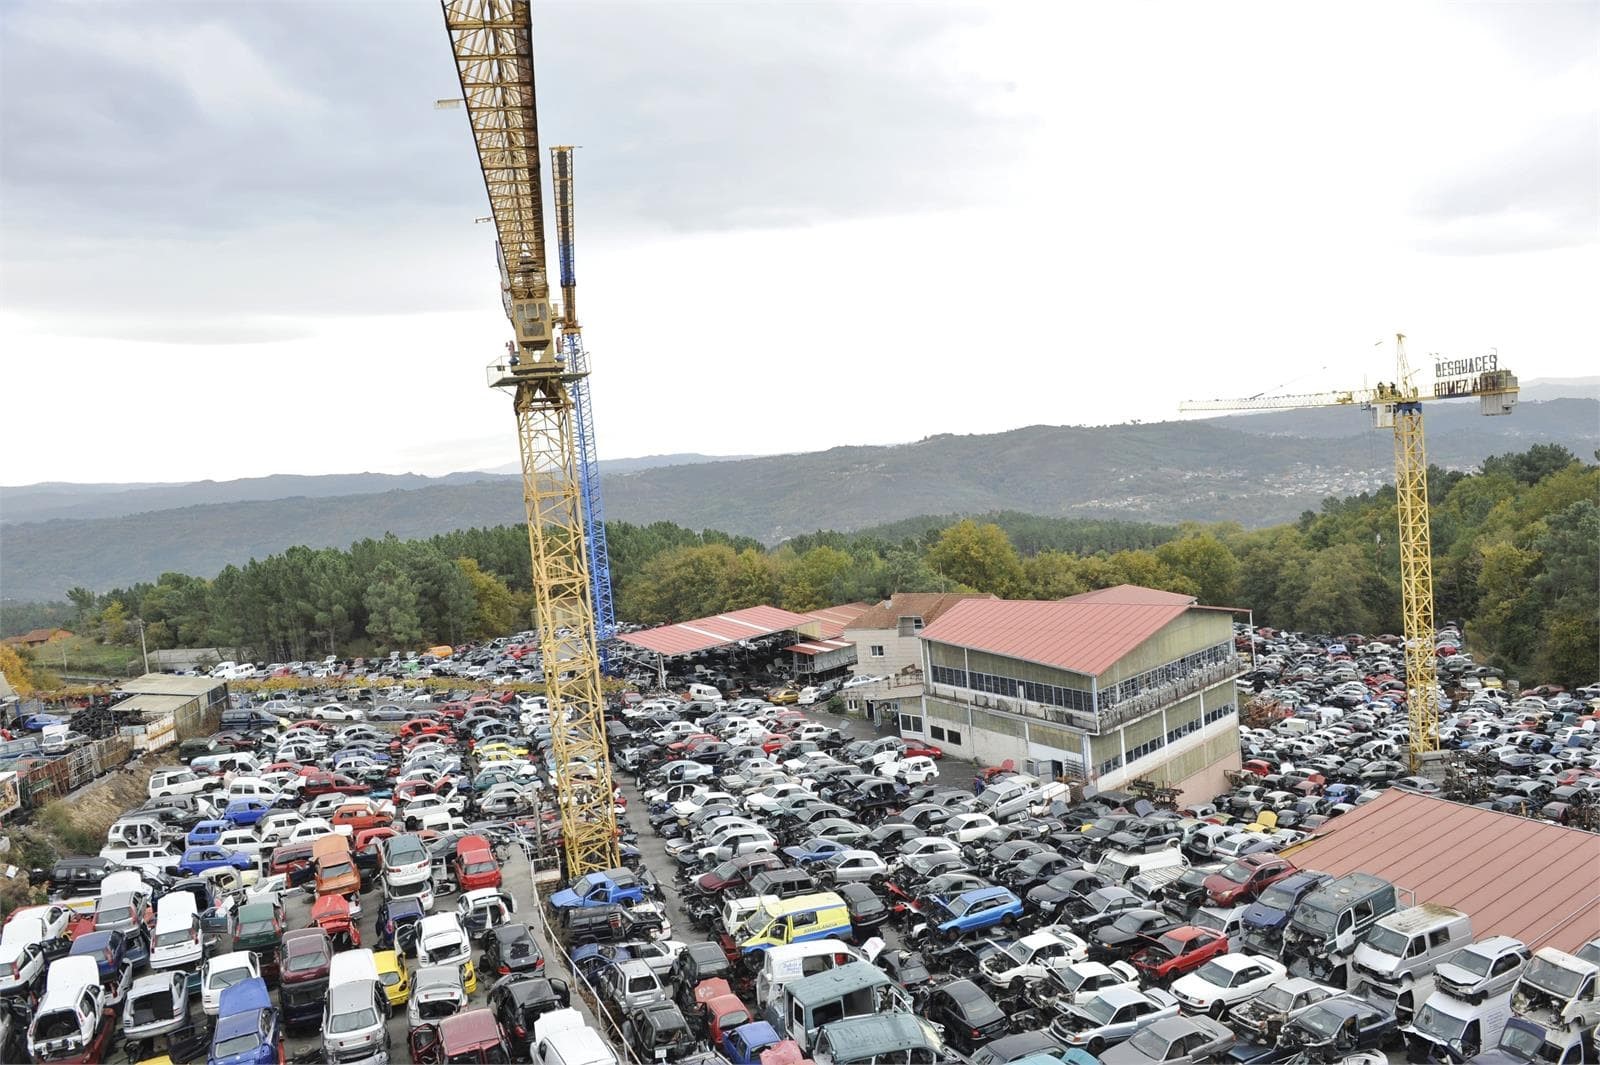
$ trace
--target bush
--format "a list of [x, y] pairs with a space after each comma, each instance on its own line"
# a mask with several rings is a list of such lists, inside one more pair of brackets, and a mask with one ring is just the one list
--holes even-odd
[[91, 824], [84, 818], [75, 813], [71, 804], [63, 800], [54, 800], [41, 809], [38, 816], [39, 824], [56, 836], [73, 855], [97, 855], [104, 842], [107, 825]]

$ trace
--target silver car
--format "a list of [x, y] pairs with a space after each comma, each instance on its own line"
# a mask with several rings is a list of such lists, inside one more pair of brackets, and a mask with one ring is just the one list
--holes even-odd
[[128, 992], [123, 1005], [122, 1028], [124, 1037], [130, 1041], [148, 1039], [178, 1030], [189, 1023], [190, 1013], [186, 974], [182, 972], [162, 972], [144, 975], [135, 980]]
[[819, 871], [820, 878], [833, 883], [856, 883], [869, 882], [886, 876], [888, 865], [876, 851], [861, 849], [848, 849], [837, 853], [824, 860]]

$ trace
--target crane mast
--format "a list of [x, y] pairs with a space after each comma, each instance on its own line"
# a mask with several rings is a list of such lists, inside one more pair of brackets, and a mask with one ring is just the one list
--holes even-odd
[[587, 371], [565, 360], [556, 342], [546, 258], [529, 0], [442, 0], [442, 9], [497, 233], [504, 306], [515, 333], [504, 358], [488, 367], [489, 386], [510, 391], [517, 425], [537, 630], [551, 720], [556, 792], [567, 871], [570, 877], [617, 866], [620, 859], [588, 559], [574, 393]]
[[562, 297], [558, 339], [567, 365], [577, 375], [572, 387], [581, 493], [585, 520], [591, 592], [598, 637], [602, 642], [616, 634], [616, 622], [603, 505], [587, 367], [588, 358], [577, 316], [576, 297], [573, 180], [574, 149], [570, 146], [551, 147], [552, 190], [554, 195], [558, 257]]
[[1396, 380], [1367, 389], [1280, 396], [1260, 395], [1242, 398], [1189, 401], [1179, 405], [1182, 411], [1265, 410], [1357, 405], [1372, 412], [1376, 427], [1393, 429], [1395, 449], [1395, 478], [1402, 613], [1405, 647], [1410, 767], [1419, 773], [1438, 749], [1439, 691], [1434, 643], [1435, 629], [1427, 475], [1422, 406], [1425, 400], [1477, 396], [1482, 415], [1508, 415], [1516, 404], [1519, 390], [1515, 374], [1499, 368], [1497, 355], [1436, 363], [1437, 383], [1432, 394], [1423, 394], [1415, 385], [1405, 350], [1403, 333], [1396, 336]]

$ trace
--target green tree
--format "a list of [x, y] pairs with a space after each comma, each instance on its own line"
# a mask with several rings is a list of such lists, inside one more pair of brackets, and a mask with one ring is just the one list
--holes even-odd
[[423, 638], [417, 584], [393, 562], [382, 562], [374, 571], [365, 591], [364, 602], [368, 615], [367, 632], [384, 646], [397, 649], [417, 646]]
[[780, 580], [780, 593], [784, 606], [791, 611], [804, 612], [845, 601], [846, 582], [854, 565], [851, 556], [834, 547], [818, 546], [802, 554], [784, 571]]
[[118, 643], [123, 641], [128, 634], [127, 611], [121, 602], [113, 601], [101, 611], [100, 624], [103, 640], [108, 643]]
[[778, 578], [777, 567], [771, 557], [753, 548], [747, 547], [737, 553], [728, 565], [723, 596], [725, 609], [738, 609], [775, 602], [778, 596]]
[[1162, 545], [1155, 549], [1156, 556], [1172, 571], [1190, 580], [1200, 601], [1212, 605], [1233, 605], [1238, 596], [1239, 564], [1232, 551], [1209, 531], [1196, 531]]
[[1044, 600], [1058, 600], [1090, 590], [1080, 573], [1081, 567], [1079, 561], [1075, 556], [1063, 551], [1047, 550], [1025, 559], [1023, 565], [1025, 586], [1029, 597]]
[[959, 585], [1005, 597], [1024, 592], [1025, 581], [1021, 559], [1003, 530], [994, 524], [979, 525], [970, 519], [965, 519], [944, 530], [926, 555], [927, 564], [936, 572]]
[[494, 575], [483, 571], [476, 559], [463, 557], [455, 561], [472, 590], [476, 605], [474, 619], [467, 635], [476, 638], [487, 638], [506, 634], [522, 627], [521, 619], [517, 613], [512, 594], [508, 587]]

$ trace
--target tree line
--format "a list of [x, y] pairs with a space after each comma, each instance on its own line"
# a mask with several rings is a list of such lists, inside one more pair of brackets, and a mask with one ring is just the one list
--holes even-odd
[[[1401, 628], [1394, 490], [1389, 488], [1326, 502], [1289, 524], [1249, 531], [1236, 524], [1162, 526], [1005, 514], [973, 518], [917, 519], [855, 534], [817, 531], [769, 548], [752, 539], [665, 523], [607, 523], [620, 618], [655, 625], [769, 602], [799, 612], [842, 602], [880, 600], [897, 591], [979, 591], [1012, 598], [1053, 599], [1124, 582], [1196, 595], [1202, 603], [1252, 608], [1258, 624], [1316, 632], [1398, 633]], [[64, 608], [35, 612], [112, 642], [138, 642], [132, 619], [142, 618], [150, 647], [217, 646], [276, 661], [477, 640], [527, 627], [532, 607], [526, 530], [507, 526], [464, 530], [420, 540], [366, 539], [345, 550], [300, 547], [224, 570], [211, 580], [175, 573], [102, 595], [74, 587]], [[1529, 677], [1575, 685], [1596, 679], [1600, 585], [1600, 470], [1557, 445], [1538, 445], [1523, 453], [1492, 457], [1476, 472], [1429, 470], [1437, 617], [1461, 622], [1480, 659]]]

